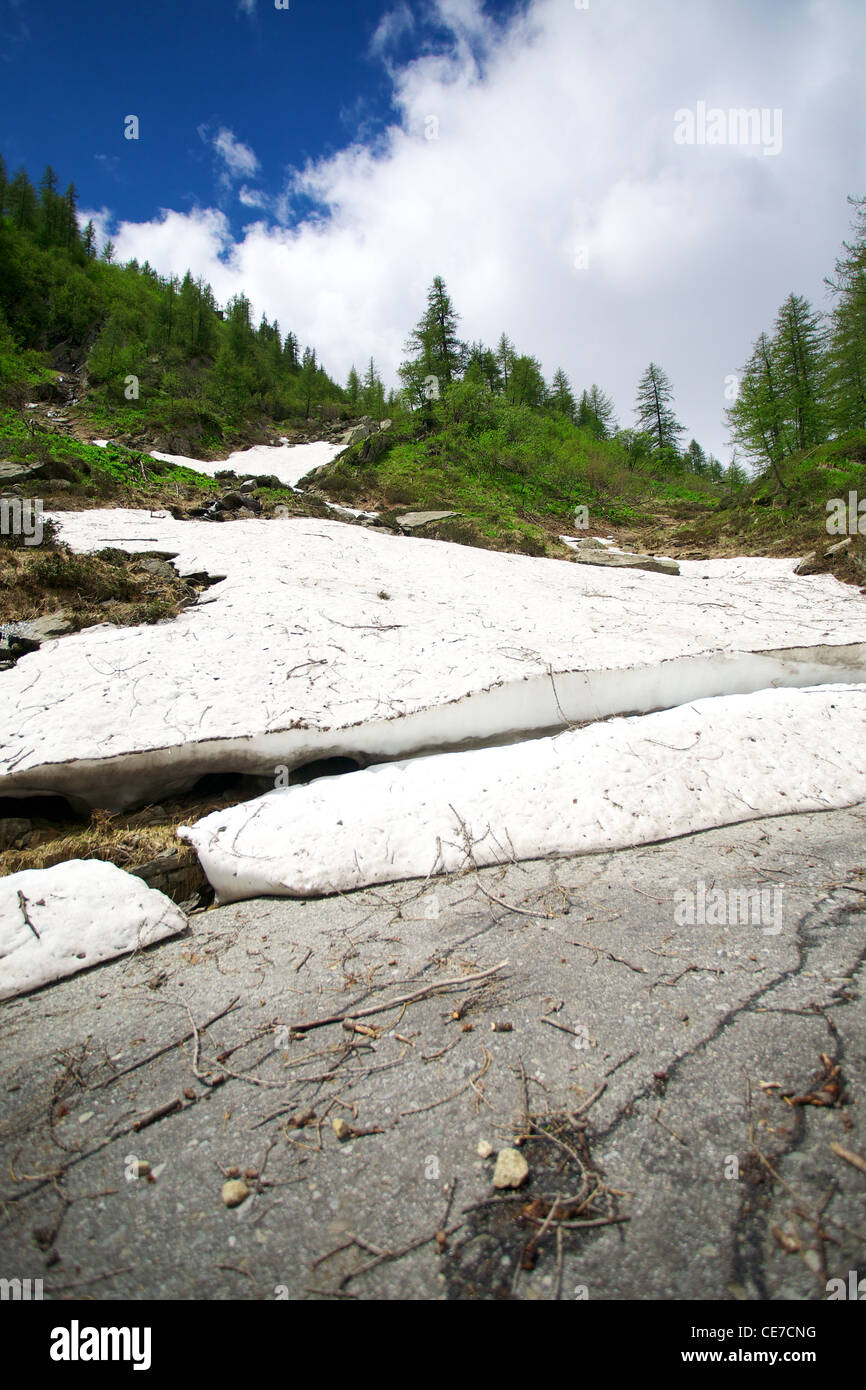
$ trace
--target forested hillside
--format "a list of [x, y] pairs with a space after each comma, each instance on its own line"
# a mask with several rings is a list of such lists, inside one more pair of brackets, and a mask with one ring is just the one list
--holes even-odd
[[324, 409], [336, 412], [347, 397], [318, 362], [314, 347], [301, 348], [295, 335], [264, 317], [254, 325], [249, 300], [240, 294], [220, 309], [209, 285], [187, 272], [182, 278], [160, 276], [148, 263], [116, 265], [114, 247], [109, 240], [98, 255], [93, 224], [79, 230], [74, 184], [61, 193], [54, 170], [47, 167], [37, 191], [22, 168], [9, 180], [0, 157], [0, 367], [4, 404], [19, 404], [45, 376], [44, 367], [84, 365], [87, 409], [94, 422], [126, 432], [169, 433], [213, 448], [229, 430], [267, 420], [276, 423]]
[[[866, 451], [866, 199], [853, 199], [854, 230], [827, 282], [832, 308], [825, 315], [792, 292], [728, 388], [732, 457], [727, 467], [707, 453], [680, 421], [672, 382], [661, 365], [651, 360], [637, 385], [631, 424], [617, 420], [617, 406], [597, 382], [576, 389], [560, 366], [547, 381], [538, 358], [502, 333], [495, 345], [463, 340], [459, 314], [441, 277], [434, 277], [420, 319], [408, 335], [397, 388], [387, 389], [374, 359], [350, 370], [344, 387], [329, 376], [312, 345], [301, 346], [295, 333], [264, 316], [255, 325], [250, 301], [240, 293], [222, 307], [202, 278], [162, 276], [147, 263], [118, 264], [111, 240], [99, 247], [92, 222], [81, 227], [74, 184], [63, 190], [50, 166], [36, 188], [23, 168], [10, 177], [0, 157], [0, 408], [5, 407], [5, 456], [25, 462], [57, 456], [56, 436], [66, 429], [81, 449], [97, 432], [134, 451], [156, 447], [207, 459], [287, 431], [306, 438], [359, 417], [391, 421], [387, 430], [360, 440], [310, 483], [328, 499], [380, 510], [411, 506], [454, 510], [437, 532], [444, 538], [535, 553], [561, 553], [557, 535], [576, 526], [626, 527], [646, 543], [675, 554], [741, 546], [793, 551], [823, 532], [824, 500], [861, 484]], [[62, 402], [67, 413], [45, 434], [25, 407], [30, 399]], [[127, 485], [138, 487], [135, 452], [104, 460]], [[92, 450], [87, 468], [103, 467]]]

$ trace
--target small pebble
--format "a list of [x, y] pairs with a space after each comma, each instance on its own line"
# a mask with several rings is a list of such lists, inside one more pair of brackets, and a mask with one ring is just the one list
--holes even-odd
[[510, 1188], [519, 1188], [526, 1180], [529, 1174], [528, 1164], [522, 1154], [514, 1148], [506, 1148], [499, 1152], [495, 1167], [493, 1181], [494, 1186], [499, 1189]]

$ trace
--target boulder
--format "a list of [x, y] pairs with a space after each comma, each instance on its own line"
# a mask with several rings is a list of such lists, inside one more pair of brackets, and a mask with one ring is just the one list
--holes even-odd
[[340, 442], [344, 444], [348, 447], [354, 444], [362, 441], [379, 429], [378, 425], [369, 417], [363, 417], [361, 421], [355, 426], [347, 431]]
[[7, 484], [15, 484], [41, 477], [43, 465], [30, 465], [5, 461], [0, 463], [0, 486]]
[[814, 574], [818, 572], [819, 568], [818, 556], [816, 551], [811, 551], [800, 560], [793, 571], [795, 575], [802, 576], [806, 576]]
[[15, 636], [29, 641], [38, 643], [60, 637], [73, 631], [73, 624], [66, 616], [64, 610], [59, 610], [36, 619], [23, 621], [15, 624]]
[[402, 514], [396, 517], [397, 524], [401, 529], [410, 531], [421, 528], [433, 522], [442, 520], [458, 515], [453, 511], [441, 510], [443, 511], [419, 511]]
[[606, 550], [600, 548], [588, 547], [575, 550], [572, 557], [575, 563], [607, 567], [634, 569], [671, 575], [680, 575], [679, 565], [674, 560], [646, 555]]
[[140, 568], [152, 575], [167, 579], [172, 579], [176, 577], [176, 573], [172, 565], [167, 560], [152, 556], [145, 556], [139, 562]]

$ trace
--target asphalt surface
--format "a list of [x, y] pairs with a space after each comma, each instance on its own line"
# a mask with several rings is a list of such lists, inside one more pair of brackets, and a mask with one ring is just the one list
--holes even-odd
[[[866, 805], [848, 810], [756, 821], [628, 851], [527, 863], [312, 901], [259, 899], [193, 915], [187, 935], [4, 1004], [0, 1014], [0, 1278], [41, 1278], [46, 1299], [507, 1299], [824, 1300], [829, 1278], [866, 1274], [866, 1172], [844, 1155], [866, 1157], [866, 1017], [862, 1002], [866, 930]], [[495, 1152], [516, 1145], [528, 1163], [529, 1177], [520, 1192], [493, 1188]], [[765, 891], [759, 920], [739, 921], [745, 907], [729, 891]], [[239, 1207], [225, 1205], [222, 1186], [237, 1173], [250, 1191]], [[686, 894], [706, 921], [684, 922]]]

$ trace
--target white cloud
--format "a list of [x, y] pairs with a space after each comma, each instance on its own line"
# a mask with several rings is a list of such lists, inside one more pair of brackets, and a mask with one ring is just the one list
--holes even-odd
[[[689, 0], [576, 9], [564, 0], [534, 0], [504, 28], [495, 29], [475, 0], [436, 0], [433, 16], [451, 29], [452, 43], [391, 72], [400, 119], [375, 145], [355, 144], [298, 172], [272, 206], [284, 209], [299, 192], [313, 197], [326, 211], [291, 228], [255, 221], [233, 243], [224, 217], [214, 211], [170, 212], [143, 227], [125, 223], [117, 233], [118, 255], [207, 276], [222, 299], [243, 288], [256, 306], [316, 346], [327, 369], [341, 377], [372, 354], [391, 381], [434, 274], [443, 274], [462, 317], [463, 335], [493, 341], [504, 328], [522, 349], [539, 355], [548, 375], [561, 364], [578, 390], [594, 381], [613, 394], [621, 423], [630, 425], [637, 381], [651, 358], [673, 379], [679, 416], [707, 447], [722, 451], [725, 378], [745, 362], [751, 343], [792, 289], [809, 295], [824, 308], [823, 283], [850, 223], [845, 193], [862, 191], [864, 165], [856, 141], [866, 113], [857, 56], [866, 47], [866, 9], [856, 0], [791, 0], [758, 8], [749, 0]], [[682, 146], [673, 142], [674, 112], [702, 101], [719, 106], [783, 109], [783, 152], [770, 159], [736, 146]], [[254, 153], [226, 130], [221, 154], [234, 178], [249, 178], [259, 166]], [[241, 191], [245, 206], [263, 206], [245, 185]], [[574, 267], [579, 246], [586, 246], [587, 267]]]
[[231, 177], [250, 177], [259, 170], [259, 162], [253, 150], [235, 137], [230, 129], [223, 127], [218, 132], [212, 143], [213, 148], [225, 163], [227, 173]]
[[414, 16], [405, 0], [401, 0], [400, 4], [394, 8], [385, 12], [378, 24], [370, 44], [371, 53], [381, 55], [403, 36], [411, 32], [415, 26]]
[[271, 201], [265, 193], [260, 190], [250, 188], [244, 184], [238, 191], [238, 200], [243, 206], [264, 209], [268, 208]]

